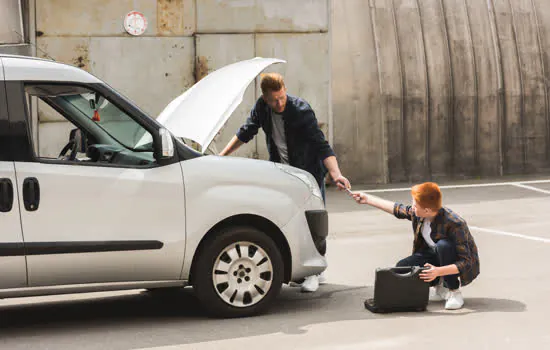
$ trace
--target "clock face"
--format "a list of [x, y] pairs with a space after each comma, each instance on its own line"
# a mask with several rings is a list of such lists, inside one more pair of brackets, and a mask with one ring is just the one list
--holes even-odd
[[142, 35], [145, 31], [147, 27], [147, 21], [145, 17], [142, 13], [136, 11], [132, 11], [126, 15], [124, 22], [124, 27], [127, 32], [132, 35], [137, 36]]

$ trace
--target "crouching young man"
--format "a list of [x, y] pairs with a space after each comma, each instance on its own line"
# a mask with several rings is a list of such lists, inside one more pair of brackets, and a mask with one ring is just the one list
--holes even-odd
[[414, 234], [414, 239], [412, 255], [399, 261], [396, 266], [425, 266], [430, 268], [420, 274], [420, 278], [432, 285], [431, 300], [446, 300], [445, 308], [451, 310], [460, 309], [464, 303], [459, 287], [468, 285], [479, 275], [480, 267], [477, 247], [464, 219], [446, 207], [442, 207], [442, 194], [437, 184], [428, 182], [411, 187], [412, 205], [406, 206], [363, 193], [356, 192], [351, 194], [358, 203], [367, 204], [385, 211], [401, 219], [407, 219], [411, 221]]

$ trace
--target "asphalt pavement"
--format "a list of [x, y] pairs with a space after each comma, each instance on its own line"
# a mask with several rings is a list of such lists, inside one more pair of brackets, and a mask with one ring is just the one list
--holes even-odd
[[[550, 349], [550, 332], [545, 320], [550, 311], [550, 279], [546, 260], [550, 253], [550, 179], [529, 177], [485, 182], [466, 182], [443, 184], [444, 203], [467, 220], [478, 246], [481, 264], [481, 274], [472, 284], [463, 288], [465, 308], [455, 311], [445, 311], [443, 302], [430, 302], [427, 312], [384, 314], [373, 314], [363, 308], [363, 300], [372, 294], [375, 268], [393, 266], [399, 259], [408, 255], [412, 246], [411, 222], [365, 206], [358, 205], [343, 193], [328, 189], [328, 208], [330, 212], [330, 233], [328, 247], [329, 268], [326, 272], [327, 283], [313, 294], [301, 294], [298, 288], [285, 287], [269, 313], [258, 317], [224, 320], [207, 318], [189, 289], [150, 294], [142, 290], [0, 300], [0, 349], [191, 349], [424, 349], [428, 347], [451, 349]], [[387, 186], [355, 186], [387, 199], [410, 203], [408, 185]]]

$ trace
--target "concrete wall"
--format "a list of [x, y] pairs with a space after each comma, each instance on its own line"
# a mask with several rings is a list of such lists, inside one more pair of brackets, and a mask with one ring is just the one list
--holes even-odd
[[[83, 68], [104, 79], [135, 101], [152, 116], [156, 116], [168, 102], [206, 74], [226, 64], [256, 56], [272, 56], [288, 60], [288, 64], [270, 68], [285, 74], [290, 93], [301, 96], [311, 103], [328, 138], [332, 140], [344, 173], [356, 183], [419, 181], [431, 179], [464, 178], [543, 172], [550, 170], [550, 104], [548, 86], [550, 75], [550, 3], [546, 0], [173, 0], [91, 0], [87, 1], [40, 0], [36, 4], [36, 29], [37, 55], [51, 57]], [[257, 83], [247, 90], [244, 102], [215, 140], [214, 145], [218, 150], [225, 145], [245, 119], [259, 92]], [[131, 10], [139, 10], [147, 16], [149, 27], [143, 37], [132, 37], [123, 31], [123, 16]], [[51, 151], [66, 141], [66, 125], [49, 126], [39, 132], [42, 143], [54, 145]], [[264, 138], [261, 131], [257, 138], [238, 152], [239, 156], [267, 158]], [[0, 46], [2, 52], [31, 52], [28, 46]], [[60, 123], [42, 112], [42, 123]], [[32, 9], [36, 1], [28, 0]]]
[[34, 11], [34, 0], [2, 0], [0, 3], [0, 53], [8, 54], [34, 56], [34, 48], [28, 43], [34, 36], [34, 22], [29, 24], [28, 15], [28, 11]]
[[[265, 0], [261, 1], [239, 0], [226, 1], [210, 0], [197, 1], [197, 37], [196, 42], [197, 58], [203, 72], [209, 72], [236, 61], [257, 56], [280, 58], [286, 60], [286, 64], [272, 66], [266, 71], [275, 71], [283, 74], [290, 94], [297, 95], [307, 100], [312, 106], [323, 129], [328, 137], [330, 60], [329, 53], [329, 0]], [[243, 103], [233, 115], [214, 143], [217, 149], [221, 150], [234, 134], [247, 117], [253, 104], [261, 95], [258, 82], [250, 86], [245, 96]], [[268, 158], [263, 132], [260, 131], [257, 137], [234, 155], [263, 158]]]
[[13, 44], [20, 44], [25, 42], [24, 37], [24, 31], [22, 17], [22, 10], [19, 5], [19, 0], [3, 0], [0, 4], [1, 8], [0, 15], [0, 45]]
[[[38, 55], [44, 57], [48, 55], [56, 59], [82, 68], [101, 78], [130, 98], [153, 117], [159, 114], [167, 103], [190, 87], [204, 75], [227, 64], [257, 56], [287, 59], [288, 64], [275, 67], [269, 71], [279, 71], [285, 75], [289, 92], [303, 97], [311, 103], [324, 130], [328, 133], [329, 107], [329, 0], [269, 0], [259, 1], [237, 0], [123, 0], [117, 1], [97, 0], [81, 1], [59, 0], [41, 0], [36, 3], [36, 23]], [[223, 148], [246, 118], [254, 102], [259, 96], [259, 86], [252, 84], [247, 92], [243, 103], [214, 141], [211, 148], [215, 151]], [[142, 37], [131, 37], [123, 30], [123, 17], [131, 10], [141, 11], [148, 19], [148, 29]], [[68, 128], [50, 126], [40, 131], [41, 148], [49, 153], [69, 137], [60, 131]], [[237, 152], [236, 156], [267, 158], [264, 135], [261, 131], [257, 138]], [[40, 112], [41, 123], [60, 123], [59, 119]]]
[[[81, 1], [55, 0], [42, 0], [36, 2], [36, 38], [38, 49], [37, 56], [47, 57], [76, 66], [88, 71], [102, 79], [137, 103], [144, 111], [154, 117], [174, 98], [194, 84], [195, 80], [195, 45], [193, 35], [195, 31], [195, 0], [170, 0], [103, 1], [99, 0]], [[41, 108], [39, 133], [41, 153], [51, 154], [68, 140], [68, 125], [46, 125], [46, 123], [66, 123], [48, 113], [43, 113]], [[133, 37], [126, 33], [123, 27], [123, 17], [132, 10], [143, 12], [148, 21], [148, 27], [143, 36]]]
[[542, 0], [339, 0], [332, 2], [331, 18], [332, 58], [332, 90], [334, 122], [334, 140], [336, 151], [340, 156], [343, 170], [355, 182], [369, 183], [374, 182], [422, 181], [431, 179], [464, 178], [545, 172], [550, 170], [549, 144], [550, 140], [548, 86], [550, 54], [550, 2]]

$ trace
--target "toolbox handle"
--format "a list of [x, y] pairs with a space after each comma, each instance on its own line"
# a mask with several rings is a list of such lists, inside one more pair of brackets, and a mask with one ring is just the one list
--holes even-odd
[[396, 277], [403, 278], [408, 278], [414, 275], [416, 275], [420, 273], [420, 271], [426, 270], [430, 268], [426, 267], [416, 266], [403, 266], [401, 267], [395, 267], [390, 269], [390, 270]]

